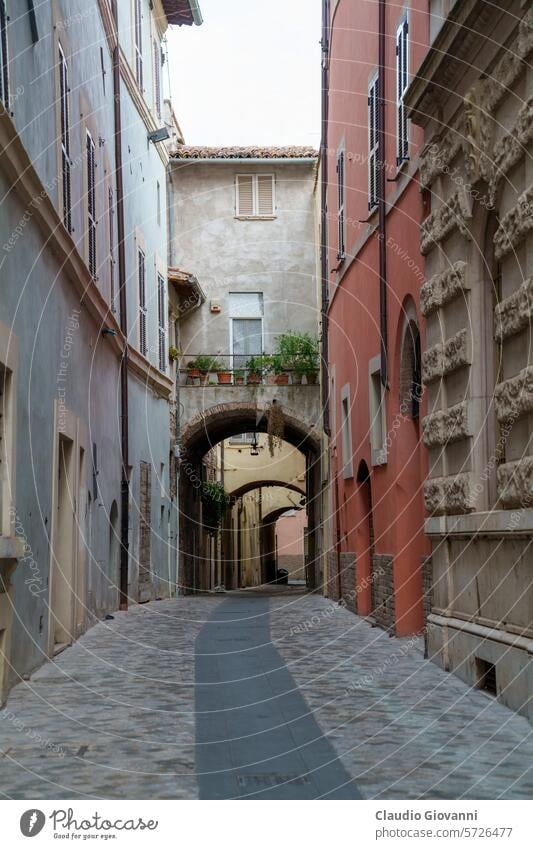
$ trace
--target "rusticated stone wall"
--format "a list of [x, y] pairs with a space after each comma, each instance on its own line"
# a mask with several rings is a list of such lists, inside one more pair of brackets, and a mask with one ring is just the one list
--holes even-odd
[[356, 614], [356, 558], [354, 553], [344, 552], [340, 554], [341, 577], [341, 592], [342, 600], [347, 608]]

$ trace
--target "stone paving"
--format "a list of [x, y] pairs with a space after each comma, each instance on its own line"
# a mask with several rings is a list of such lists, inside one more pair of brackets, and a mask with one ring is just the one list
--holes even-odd
[[[481, 798], [533, 798], [533, 727], [486, 694], [470, 688], [425, 659], [418, 639], [396, 640], [322, 597], [279, 590], [268, 595], [258, 594], [269, 613], [271, 645], [281, 659], [281, 678], [299, 696], [291, 702], [301, 705], [321, 731], [324, 744], [332, 746], [345, 771], [365, 798]], [[162, 601], [135, 607], [95, 626], [75, 644], [12, 690], [6, 707], [0, 713], [0, 791], [5, 798], [199, 798], [195, 688], [197, 636], [228, 596], [218, 595]], [[243, 611], [253, 600], [253, 592], [231, 595], [247, 601]]]

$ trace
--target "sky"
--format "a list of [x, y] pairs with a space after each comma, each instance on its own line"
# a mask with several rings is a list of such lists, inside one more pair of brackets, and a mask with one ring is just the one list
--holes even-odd
[[173, 27], [168, 30], [169, 73], [173, 105], [187, 144], [224, 145], [310, 145], [318, 148], [320, 137], [320, 68], [321, 0], [219, 0], [199, 0], [204, 22], [200, 27]]

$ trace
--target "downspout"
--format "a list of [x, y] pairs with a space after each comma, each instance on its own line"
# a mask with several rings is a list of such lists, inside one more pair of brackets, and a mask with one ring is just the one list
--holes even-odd
[[120, 93], [120, 51], [118, 37], [118, 8], [117, 0], [113, 1], [113, 14], [115, 23], [116, 41], [113, 52], [114, 120], [115, 124], [114, 132], [116, 170], [116, 196], [117, 216], [120, 323], [124, 346], [120, 367], [121, 442], [121, 534], [120, 567], [120, 610], [127, 610], [128, 606], [129, 529], [129, 431], [128, 408], [128, 334], [125, 243], [124, 200], [122, 162], [122, 139]]
[[388, 348], [387, 319], [387, 262], [386, 239], [386, 144], [385, 121], [385, 80], [386, 58], [386, 0], [379, 0], [378, 47], [379, 76], [378, 83], [379, 92], [378, 103], [378, 134], [379, 182], [378, 193], [379, 215], [378, 231], [379, 245], [380, 306], [380, 360], [381, 382], [384, 388], [388, 388]]
[[329, 338], [328, 317], [329, 295], [328, 260], [328, 230], [327, 203], [328, 181], [328, 116], [329, 94], [329, 0], [323, 0], [322, 10], [323, 14], [322, 29], [322, 110], [321, 145], [320, 149], [321, 165], [321, 287], [322, 350], [322, 384], [323, 426], [324, 432], [330, 437], [329, 362]]

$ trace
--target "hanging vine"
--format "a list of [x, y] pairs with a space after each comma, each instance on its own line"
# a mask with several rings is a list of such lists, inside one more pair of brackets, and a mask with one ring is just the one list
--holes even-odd
[[230, 504], [230, 497], [226, 492], [222, 484], [218, 482], [204, 482], [202, 489], [201, 497], [203, 509], [203, 521], [209, 535], [215, 537], [220, 529], [225, 513]]
[[281, 449], [284, 439], [285, 421], [282, 406], [274, 399], [269, 408], [267, 416], [268, 418], [268, 427], [267, 431], [268, 437], [268, 444], [270, 456], [274, 458], [275, 448]]

